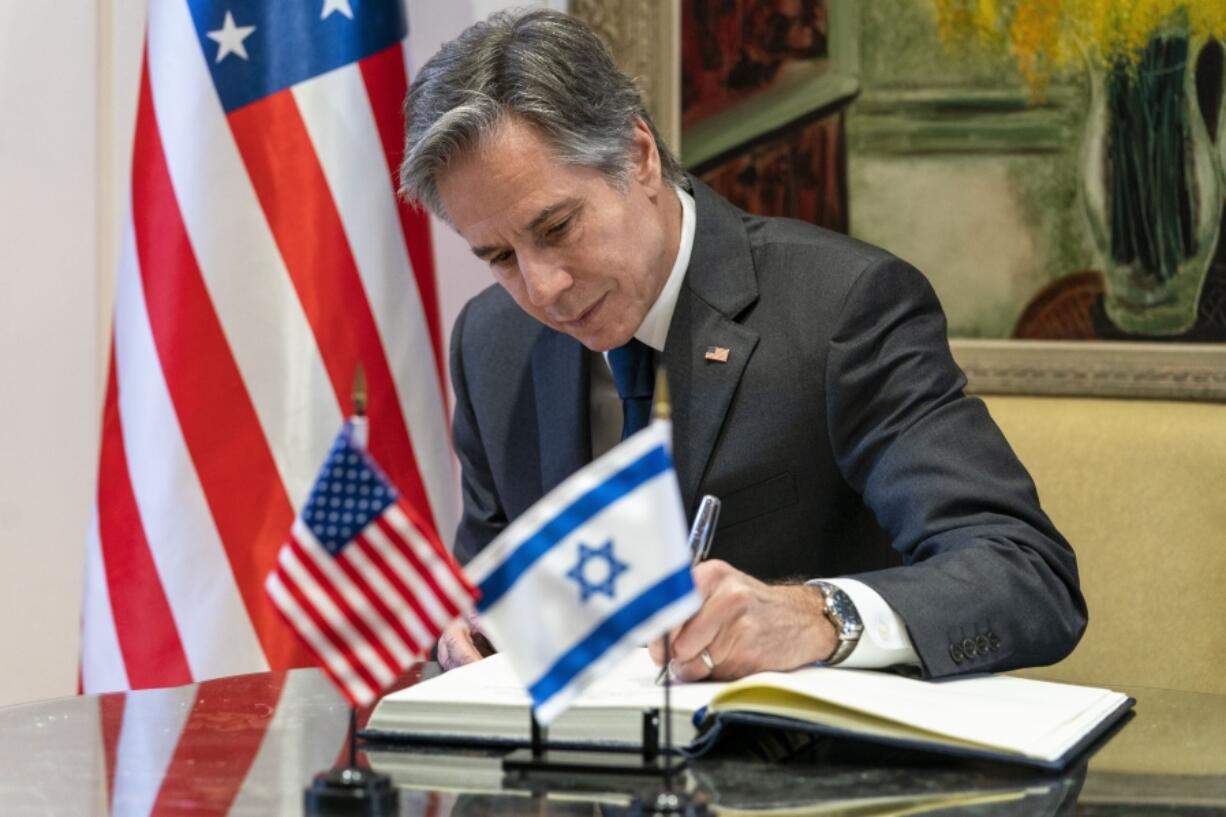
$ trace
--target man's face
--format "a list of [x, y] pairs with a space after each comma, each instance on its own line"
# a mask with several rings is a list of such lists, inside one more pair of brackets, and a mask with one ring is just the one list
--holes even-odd
[[604, 351], [628, 342], [662, 289], [676, 255], [680, 236], [680, 205], [661, 182], [658, 157], [649, 131], [641, 124], [636, 128], [628, 187], [623, 191], [598, 170], [561, 163], [532, 126], [510, 119], [478, 146], [462, 156], [439, 177], [439, 192], [450, 220], [478, 257], [488, 263], [495, 277], [523, 310], [545, 325], [574, 337], [591, 350]]

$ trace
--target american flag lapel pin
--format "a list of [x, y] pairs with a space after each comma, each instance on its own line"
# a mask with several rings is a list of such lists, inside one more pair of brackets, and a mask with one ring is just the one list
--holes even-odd
[[722, 363], [727, 363], [730, 355], [730, 348], [719, 346], [709, 346], [706, 350], [704, 356], [704, 360]]

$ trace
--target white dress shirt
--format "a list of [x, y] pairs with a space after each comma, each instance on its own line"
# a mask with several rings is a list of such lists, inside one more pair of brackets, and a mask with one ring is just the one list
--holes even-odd
[[[902, 665], [920, 666], [919, 660], [902, 619], [876, 591], [859, 581], [847, 578], [823, 578], [848, 594], [862, 619], [864, 630], [854, 650], [839, 666], [871, 669]], [[696, 217], [694, 199], [687, 191], [676, 189], [682, 208], [682, 234], [677, 256], [661, 293], [644, 318], [634, 337], [657, 352], [663, 352], [669, 328], [691, 254], [695, 237]], [[590, 383], [590, 417], [592, 450], [594, 459], [619, 443], [622, 425], [622, 408], [607, 360], [607, 353], [592, 353]]]

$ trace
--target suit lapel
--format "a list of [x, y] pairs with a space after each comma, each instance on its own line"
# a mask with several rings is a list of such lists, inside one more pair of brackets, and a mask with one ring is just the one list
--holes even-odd
[[[686, 507], [693, 509], [698, 498], [697, 491], [747, 363], [758, 341], [757, 333], [733, 322], [697, 298], [679, 299], [673, 323], [677, 336], [670, 330], [665, 359], [673, 402], [674, 442], [674, 458]], [[727, 363], [704, 360], [704, 350], [710, 346], [721, 346], [729, 351]]]
[[532, 351], [532, 378], [534, 386], [540, 456], [541, 492], [545, 494], [589, 461], [591, 456], [588, 369], [588, 356], [583, 346], [573, 338], [546, 328]]
[[[690, 262], [669, 329], [664, 353], [673, 401], [674, 458], [686, 508], [694, 508], [698, 498], [697, 493], [745, 368], [758, 342], [758, 333], [736, 322], [736, 317], [757, 300], [756, 276], [741, 213], [696, 179], [693, 183], [697, 217], [695, 240]], [[726, 363], [705, 359], [705, 352], [709, 347], [722, 347], [728, 350]]]

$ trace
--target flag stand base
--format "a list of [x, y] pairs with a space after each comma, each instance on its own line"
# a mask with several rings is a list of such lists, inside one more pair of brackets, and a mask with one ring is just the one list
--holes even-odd
[[304, 793], [304, 814], [308, 817], [376, 817], [391, 816], [398, 813], [398, 802], [397, 791], [388, 776], [367, 768], [345, 767], [318, 774]]
[[502, 765], [504, 773], [514, 778], [539, 778], [554, 775], [598, 775], [668, 777], [686, 767], [684, 759], [661, 753], [659, 737], [660, 727], [660, 710], [653, 708], [644, 711], [642, 717], [642, 750], [638, 753], [612, 751], [598, 746], [561, 749], [551, 749], [547, 741], [545, 728], [531, 715], [531, 748], [517, 750], [504, 757]]
[[503, 784], [513, 788], [547, 789], [552, 782], [563, 783], [569, 789], [577, 783], [597, 783], [602, 778], [653, 778], [662, 780], [663, 788], [650, 798], [636, 800], [630, 813], [645, 815], [690, 815], [704, 817], [709, 813], [706, 804], [695, 800], [686, 792], [673, 790], [674, 776], [685, 768], [686, 760], [660, 751], [659, 736], [660, 714], [659, 709], [650, 709], [643, 712], [642, 752], [638, 753], [612, 751], [598, 747], [587, 748], [550, 749], [545, 737], [545, 731], [533, 716], [531, 748], [517, 750], [503, 758], [502, 768], [507, 777]]

